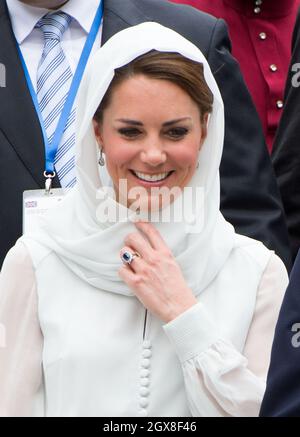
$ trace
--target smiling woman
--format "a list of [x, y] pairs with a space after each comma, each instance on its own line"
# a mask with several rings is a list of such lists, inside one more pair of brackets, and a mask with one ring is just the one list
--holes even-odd
[[[204, 79], [202, 64], [188, 59], [177, 53], [162, 53], [153, 51], [139, 57], [127, 65], [116, 70], [114, 77], [94, 116], [95, 135], [101, 148], [101, 153], [105, 153], [107, 167], [115, 188], [117, 201], [124, 199], [128, 208], [135, 200], [124, 193], [120, 195], [119, 188], [124, 186], [120, 181], [126, 181], [126, 189], [130, 192], [135, 187], [144, 187], [147, 200], [140, 199], [140, 205], [147, 206], [150, 210], [152, 205], [156, 205], [155, 197], [160, 196], [160, 204], [166, 204], [174, 198], [169, 193], [174, 193], [175, 187], [181, 190], [190, 182], [197, 166], [199, 152], [206, 137], [208, 115], [212, 110], [213, 96]], [[163, 186], [165, 190], [152, 190]]]
[[[236, 234], [219, 210], [220, 196], [219, 171], [224, 135], [224, 114], [222, 98], [206, 59], [197, 47], [175, 32], [154, 23], [144, 23], [116, 34], [96, 54], [86, 70], [78, 95], [76, 161], [77, 185], [65, 198], [59, 207], [42, 218], [34, 232], [21, 238], [7, 256], [0, 277], [0, 324], [6, 328], [6, 348], [0, 348], [0, 415], [32, 415], [34, 402], [42, 395], [41, 413], [46, 416], [257, 416], [264, 390], [274, 328], [287, 280], [285, 268], [277, 256], [258, 242]], [[179, 189], [180, 194], [162, 211], [190, 212], [177, 222], [172, 214], [167, 222], [154, 213], [152, 222], [141, 221], [127, 195], [123, 197], [118, 185], [122, 179], [132, 189], [143, 190], [147, 206], [153, 189]], [[122, 214], [113, 220], [106, 220], [106, 206], [117, 206]], [[116, 196], [105, 188], [106, 179]], [[189, 197], [189, 193], [196, 194], [200, 188], [202, 195]]]

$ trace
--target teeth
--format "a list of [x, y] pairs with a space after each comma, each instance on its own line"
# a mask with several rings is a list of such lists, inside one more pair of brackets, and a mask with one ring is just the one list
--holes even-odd
[[133, 171], [136, 176], [140, 179], [147, 181], [154, 182], [162, 180], [166, 178], [171, 172], [167, 172], [153, 175], [146, 174], [138, 172]]

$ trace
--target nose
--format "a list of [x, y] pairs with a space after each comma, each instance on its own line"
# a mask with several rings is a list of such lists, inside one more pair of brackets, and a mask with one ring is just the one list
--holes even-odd
[[166, 152], [162, 150], [163, 149], [159, 146], [153, 146], [147, 145], [147, 146], [141, 153], [140, 158], [142, 162], [151, 166], [155, 167], [160, 165], [166, 162], [167, 158]]

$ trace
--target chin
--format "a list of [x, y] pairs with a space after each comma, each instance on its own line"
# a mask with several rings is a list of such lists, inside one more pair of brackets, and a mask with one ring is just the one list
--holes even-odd
[[174, 202], [174, 197], [164, 196], [166, 197], [151, 195], [146, 196], [142, 196], [137, 200], [128, 202], [128, 208], [137, 213], [145, 215], [144, 214], [148, 215], [152, 213], [155, 213], [165, 208]]

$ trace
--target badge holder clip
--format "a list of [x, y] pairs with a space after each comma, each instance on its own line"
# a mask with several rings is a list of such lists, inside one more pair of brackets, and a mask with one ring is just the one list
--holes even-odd
[[44, 177], [46, 178], [45, 183], [45, 195], [49, 195], [51, 191], [52, 183], [53, 178], [57, 175], [56, 174], [53, 170], [53, 172], [48, 172], [44, 171]]

